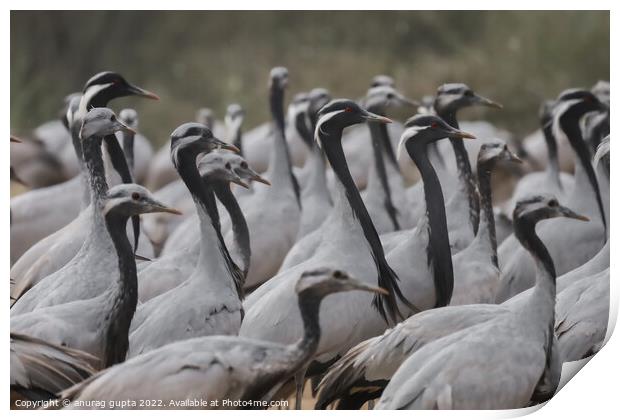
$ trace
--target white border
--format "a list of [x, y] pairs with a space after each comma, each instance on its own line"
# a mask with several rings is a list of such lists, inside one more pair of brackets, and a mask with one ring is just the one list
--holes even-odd
[[[434, 10], [439, 9], [558, 10], [566, 9], [585, 10], [611, 10], [611, 74], [616, 75], [618, 54], [617, 41], [619, 18], [614, 6], [620, 3], [608, 1], [564, 1], [560, 2], [523, 0], [502, 2], [471, 0], [466, 2], [450, 0], [435, 2], [344, 0], [337, 1], [316, 0], [311, 2], [290, 1], [262, 1], [258, 4], [248, 1], [230, 0], [223, 2], [177, 0], [173, 2], [120, 1], [114, 0], [85, 2], [87, 1], [47, 1], [8, 1], [8, 7], [16, 9], [96, 9], [104, 6], [111, 9], [148, 9], [177, 10], [218, 9], [255, 9], [259, 5], [264, 9], [347, 9], [374, 10], [379, 6], [385, 9], [409, 9]], [[542, 409], [530, 409], [501, 412], [443, 412], [389, 413], [389, 415], [409, 419], [449, 418], [472, 419], [517, 417], [529, 413], [531, 419], [585, 419], [610, 418], [618, 416], [615, 401], [618, 396], [618, 378], [620, 351], [619, 340], [616, 333], [601, 351]], [[7, 279], [9, 271], [9, 247], [9, 179], [5, 176], [1, 186], [6, 205], [0, 207], [0, 213], [4, 222], [1, 244], [4, 257], [2, 263]], [[248, 416], [267, 419], [297, 416], [308, 418], [320, 415], [315, 412], [277, 411], [247, 413], [237, 412], [221, 412], [216, 414], [218, 418], [229, 419]], [[9, 65], [0, 66], [5, 89], [4, 97], [1, 102], [4, 132], [8, 134], [10, 130], [10, 96], [6, 93], [10, 90]], [[1, 346], [2, 375], [0, 395], [5, 396], [4, 409], [8, 411], [9, 401], [8, 366], [9, 362], [8, 346]], [[9, 416], [17, 418], [31, 418], [42, 416], [56, 418], [82, 418], [85, 413], [33, 412], [12, 411]], [[7, 7], [2, 16], [2, 56], [8, 60], [10, 48], [10, 13]], [[123, 412], [113, 415], [126, 418], [170, 419], [170, 414], [163, 412]], [[612, 264], [611, 277], [613, 318], [617, 318], [618, 287], [615, 275], [615, 264]], [[612, 170], [611, 214], [617, 208], [618, 170]], [[7, 173], [9, 164], [9, 141], [3, 143], [3, 152], [0, 157]], [[3, 336], [8, 338], [9, 324], [9, 312], [6, 304], [2, 324]], [[215, 414], [202, 412], [183, 412], [183, 416], [202, 419]], [[329, 411], [321, 415], [332, 418], [343, 418], [350, 413]], [[93, 418], [109, 418], [110, 412], [93, 412]], [[361, 411], [354, 414], [361, 417], [374, 416], [371, 411]], [[617, 104], [620, 99], [619, 95], [612, 90], [612, 102]], [[617, 236], [616, 224], [611, 222], [612, 237]], [[618, 127], [616, 115], [612, 114], [612, 127]], [[612, 243], [612, 262], [618, 255]], [[8, 280], [4, 290], [8, 293]]]

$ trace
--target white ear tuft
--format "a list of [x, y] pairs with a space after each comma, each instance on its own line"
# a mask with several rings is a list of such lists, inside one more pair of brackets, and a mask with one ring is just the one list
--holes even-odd
[[322, 143], [320, 139], [320, 135], [322, 132], [322, 125], [324, 124], [336, 115], [341, 113], [345, 111], [343, 110], [336, 110], [338, 111], [334, 111], [324, 114], [326, 115], [321, 116], [317, 123], [315, 130], [314, 137], [314, 138], [320, 149], [322, 149]]
[[397, 153], [397, 160], [400, 160], [400, 157], [407, 141], [418, 134], [421, 131], [429, 127], [427, 126], [410, 126], [405, 129], [402, 134], [398, 144]]

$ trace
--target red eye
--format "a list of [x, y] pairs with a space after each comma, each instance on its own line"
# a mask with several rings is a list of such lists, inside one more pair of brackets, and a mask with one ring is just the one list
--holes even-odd
[[436, 128], [438, 127], [438, 123], [437, 122], [433, 122], [431, 125], [432, 128]]
[[349, 113], [353, 112], [353, 109], [350, 107], [346, 107], [345, 110], [345, 112]]

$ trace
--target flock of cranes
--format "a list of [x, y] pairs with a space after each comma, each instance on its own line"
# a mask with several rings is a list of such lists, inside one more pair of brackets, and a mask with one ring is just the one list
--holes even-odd
[[[463, 83], [447, 83], [420, 102], [407, 98], [387, 75], [376, 76], [362, 100], [334, 99], [323, 87], [295, 95], [286, 109], [287, 69], [275, 66], [269, 75], [268, 100], [272, 120], [250, 130], [242, 130], [246, 109], [231, 103], [222, 123], [207, 109], [198, 110], [196, 121], [179, 124], [161, 150], [154, 153], [147, 139], [138, 133], [139, 115], [130, 108], [116, 114], [106, 106], [114, 99], [127, 96], [158, 99], [156, 95], [127, 81], [117, 72], [101, 72], [87, 81], [82, 92], [66, 96], [62, 118], [35, 129], [33, 140], [13, 138], [11, 180], [30, 185], [31, 190], [11, 199], [11, 405], [23, 408], [23, 401], [53, 404], [59, 398], [70, 403], [63, 408], [95, 408], [98, 401], [150, 401], [134, 408], [179, 408], [174, 403], [198, 398], [207, 402], [234, 400], [242, 408], [267, 408], [273, 402], [294, 396], [296, 409], [301, 408], [305, 385], [310, 387], [316, 409], [507, 409], [524, 407], [550, 399], [558, 387], [563, 363], [594, 355], [604, 343], [609, 313], [609, 84], [601, 81], [592, 89], [568, 89], [540, 107], [540, 132], [533, 141], [548, 148], [545, 156], [532, 156], [524, 145], [519, 156], [485, 123], [458, 122], [458, 110], [475, 106], [501, 110], [502, 105], [480, 95]], [[493, 172], [525, 166], [511, 197], [503, 203], [493, 198]], [[396, 107], [414, 115], [401, 125], [386, 117]], [[227, 408], [214, 403], [195, 408]], [[420, 179], [411, 183], [412, 167]]]

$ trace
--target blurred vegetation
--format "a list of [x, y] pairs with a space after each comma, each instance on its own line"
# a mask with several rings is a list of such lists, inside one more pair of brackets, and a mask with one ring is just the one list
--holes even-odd
[[80, 90], [87, 79], [96, 72], [109, 69], [121, 72], [129, 81], [158, 93], [162, 99], [161, 103], [132, 99], [115, 100], [112, 104], [117, 111], [122, 107], [133, 105], [141, 115], [140, 129], [156, 143], [161, 143], [178, 124], [193, 119], [197, 108], [208, 105], [221, 118], [228, 103], [237, 102], [246, 107], [247, 128], [268, 118], [266, 86], [269, 69], [276, 64], [290, 68], [291, 93], [319, 86], [327, 87], [338, 97], [359, 98], [365, 91], [371, 76], [380, 73], [392, 75], [403, 92], [414, 98], [433, 93], [439, 84], [450, 81], [463, 81], [482, 94], [502, 102], [506, 108], [501, 112], [486, 112], [485, 117], [521, 136], [536, 127], [538, 105], [543, 98], [554, 97], [564, 88], [574, 86], [591, 86], [599, 79], [609, 79], [610, 21], [608, 12], [422, 12], [416, 11], [352, 12], [240, 12], [210, 11], [198, 12], [88, 11], [11, 11], [11, 127], [18, 134], [56, 116], [65, 94]]

